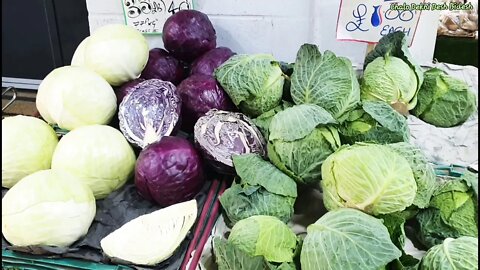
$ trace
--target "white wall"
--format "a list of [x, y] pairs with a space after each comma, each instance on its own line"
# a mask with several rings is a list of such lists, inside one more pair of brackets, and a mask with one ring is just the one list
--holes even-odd
[[[196, 0], [196, 9], [205, 13], [209, 16], [217, 31], [217, 46], [226, 46], [239, 53], [272, 53], [278, 60], [289, 61], [294, 61], [296, 53], [302, 43], [313, 43], [319, 45], [321, 51], [330, 50], [340, 55], [350, 58], [355, 65], [361, 65], [366, 51], [366, 45], [362, 43], [349, 42], [336, 40], [336, 22], [340, 0]], [[410, 50], [420, 64], [425, 65], [432, 63], [439, 12], [429, 11], [424, 11], [420, 19], [415, 39]], [[122, 5], [120, 0], [87, 0], [87, 7], [89, 11], [90, 28], [91, 32], [100, 26], [111, 23], [124, 23]], [[160, 36], [147, 36], [151, 47], [164, 47]], [[435, 0], [429, 2], [441, 2], [441, 0]]]

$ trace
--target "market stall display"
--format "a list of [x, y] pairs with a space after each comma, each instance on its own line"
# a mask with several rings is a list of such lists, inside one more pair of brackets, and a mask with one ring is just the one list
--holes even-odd
[[[436, 269], [439, 261], [469, 269], [478, 263], [478, 257], [471, 256], [453, 261], [445, 258], [448, 248], [454, 254], [478, 251], [478, 181], [477, 173], [464, 171], [457, 177], [439, 177], [431, 159], [412, 139], [408, 119], [412, 114], [436, 128], [457, 128], [477, 114], [476, 94], [466, 84], [435, 69], [423, 70], [410, 55], [404, 32], [391, 32], [366, 56], [364, 71], [359, 77], [350, 60], [328, 51], [322, 53], [315, 44], [304, 44], [299, 48], [295, 63], [282, 63], [269, 54], [236, 54], [229, 49], [217, 46], [215, 30], [206, 14], [183, 10], [170, 17], [164, 27], [164, 47], [149, 50], [143, 35], [128, 26], [111, 25], [100, 28], [79, 45], [71, 66], [58, 69], [45, 79], [36, 103], [43, 119], [34, 119], [49, 134], [60, 128], [64, 134], [58, 140], [41, 136], [25, 146], [14, 140], [8, 142], [30, 154], [45, 145], [55, 146], [52, 154], [46, 150], [47, 166], [26, 168], [27, 176], [12, 182], [2, 171], [2, 248], [25, 253], [102, 262], [97, 267], [116, 265], [139, 269], [197, 269], [204, 250], [212, 261], [206, 269], [366, 269]], [[2, 120], [2, 146], [5, 132], [19, 127], [9, 118]], [[70, 214], [79, 221], [68, 228]], [[49, 204], [20, 199], [29, 196]], [[414, 257], [408, 243], [413, 243], [417, 252]], [[35, 210], [41, 212], [43, 219], [36, 219]], [[15, 153], [2, 151], [2, 156]], [[309, 201], [313, 192], [317, 198]], [[43, 222], [40, 228], [34, 222]]]

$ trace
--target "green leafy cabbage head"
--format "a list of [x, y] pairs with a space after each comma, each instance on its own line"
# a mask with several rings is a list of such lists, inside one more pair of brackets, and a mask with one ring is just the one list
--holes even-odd
[[418, 84], [415, 72], [409, 65], [399, 58], [390, 56], [378, 57], [366, 66], [363, 77], [361, 87], [361, 94], [362, 100], [378, 100], [386, 102], [389, 104], [404, 105], [409, 110], [416, 106], [416, 96]]
[[295, 65], [291, 79], [291, 92], [292, 100], [297, 104], [315, 104], [327, 110], [338, 122], [342, 122], [348, 112], [354, 109], [360, 101], [360, 89], [356, 74], [350, 61], [346, 58], [342, 57], [337, 57], [332, 51], [325, 51], [322, 55], [317, 46], [312, 44], [304, 44], [300, 48], [297, 54]]
[[290, 220], [293, 215], [293, 208], [295, 200], [297, 196], [297, 189], [295, 181], [282, 172], [269, 162], [262, 159], [262, 157], [256, 154], [245, 154], [233, 156], [233, 162], [236, 172], [240, 179], [224, 192], [220, 198], [220, 202], [230, 223], [234, 224], [239, 221], [248, 217], [258, 215], [266, 215], [276, 217], [286, 223]]
[[477, 109], [476, 95], [470, 90], [468, 85], [463, 81], [450, 76], [441, 70], [436, 68], [426, 71], [424, 82], [418, 94], [418, 100], [417, 105], [412, 111], [413, 114], [426, 122], [439, 127], [450, 127], [458, 125], [466, 121]]
[[396, 111], [389, 105], [382, 101], [364, 101], [361, 108], [358, 109], [351, 112], [339, 130], [343, 144], [344, 143], [352, 144], [356, 142], [390, 143], [403, 142], [408, 142], [409, 140], [410, 134], [406, 118]]
[[416, 195], [417, 187], [412, 169], [406, 159], [392, 150], [388, 146], [372, 144], [357, 144], [343, 147], [327, 158], [322, 165], [322, 178], [321, 185], [323, 190], [325, 207], [329, 210], [345, 207], [358, 209], [373, 215], [386, 214], [402, 211], [412, 204]]
[[442, 177], [438, 176], [438, 187], [434, 193], [428, 208], [420, 212], [416, 217], [420, 226], [419, 235], [419, 239], [425, 247], [430, 247], [439, 244], [446, 238], [456, 238], [462, 236], [467, 236], [478, 237], [478, 175], [467, 171], [461, 178]]
[[215, 71], [215, 76], [217, 80], [233, 101], [244, 113], [252, 117], [255, 117], [272, 109], [279, 105], [283, 94], [284, 76], [278, 62], [271, 55], [263, 54], [258, 54], [250, 55], [240, 54], [232, 57]]
[[298, 182], [306, 184], [318, 183], [321, 177], [321, 166], [324, 160], [340, 146], [340, 140], [336, 125], [336, 120], [325, 109], [313, 104], [303, 104], [287, 108], [275, 115], [271, 121], [269, 129], [269, 142], [267, 146], [268, 155], [272, 163], [285, 173], [293, 178]]
[[420, 269], [425, 270], [448, 270], [452, 269], [463, 270], [478, 270], [478, 238], [464, 236], [455, 239], [451, 238], [447, 238], [442, 243], [431, 248], [422, 259]]
[[401, 256], [401, 251], [392, 243], [387, 228], [383, 225], [381, 220], [373, 217], [358, 210], [352, 209], [344, 208], [328, 212], [313, 224], [307, 227], [307, 235], [304, 239], [300, 257], [301, 265], [302, 270], [352, 269], [376, 270], [384, 269], [387, 264]]
[[244, 219], [235, 224], [228, 238], [228, 242], [234, 245], [251, 256], [263, 256], [267, 261], [276, 263], [293, 262], [293, 259], [297, 244], [297, 237], [286, 224], [274, 217], [258, 215]]

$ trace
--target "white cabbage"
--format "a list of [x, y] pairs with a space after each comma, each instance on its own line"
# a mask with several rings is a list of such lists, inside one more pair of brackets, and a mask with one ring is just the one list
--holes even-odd
[[2, 233], [6, 240], [12, 244], [18, 246], [45, 245], [50, 246], [67, 247], [86, 234], [94, 218], [96, 211], [95, 200], [91, 190], [76, 177], [64, 171], [48, 170], [43, 170], [30, 175], [24, 178], [8, 191], [2, 200]]
[[58, 139], [53, 128], [43, 121], [35, 117], [23, 116], [15, 116], [13, 117], [8, 117], [2, 120], [2, 187], [10, 188], [16, 184], [19, 180], [28, 175], [37, 171], [42, 170], [49, 169], [51, 165], [52, 156], [58, 142]]

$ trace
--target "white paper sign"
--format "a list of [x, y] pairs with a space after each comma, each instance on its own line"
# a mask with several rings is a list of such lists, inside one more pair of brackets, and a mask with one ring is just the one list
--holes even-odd
[[123, 7], [126, 24], [135, 28], [139, 31], [146, 34], [161, 34], [165, 21], [172, 15], [181, 10], [189, 9], [193, 9], [193, 0], [121, 0]]
[[337, 40], [344, 40], [374, 43], [378, 42], [380, 38], [392, 32], [399, 31], [403, 31], [411, 44], [413, 41], [418, 23], [422, 10], [430, 9], [430, 6], [426, 5], [424, 0], [411, 0], [407, 1], [391, 0], [341, 0], [337, 24]]

